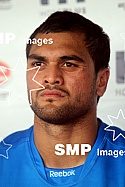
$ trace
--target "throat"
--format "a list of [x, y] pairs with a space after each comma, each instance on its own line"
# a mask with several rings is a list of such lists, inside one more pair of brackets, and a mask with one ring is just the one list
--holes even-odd
[[[84, 126], [79, 124], [75, 125], [58, 125], [50, 124], [43, 122], [45, 123], [35, 123], [34, 128], [34, 139], [36, 147], [43, 160], [45, 166], [51, 168], [67, 168], [74, 167], [82, 165], [85, 161], [96, 139], [97, 135], [98, 127], [97, 123], [90, 126], [91, 125], [84, 125]], [[85, 152], [84, 151], [85, 149], [89, 150]]]

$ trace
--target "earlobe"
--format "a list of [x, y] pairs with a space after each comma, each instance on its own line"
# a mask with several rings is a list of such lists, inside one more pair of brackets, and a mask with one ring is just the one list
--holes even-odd
[[97, 78], [96, 91], [97, 96], [101, 97], [101, 95], [102, 97], [105, 92], [107, 85], [110, 73], [110, 72], [109, 68], [105, 68], [105, 69], [100, 70], [97, 75]]

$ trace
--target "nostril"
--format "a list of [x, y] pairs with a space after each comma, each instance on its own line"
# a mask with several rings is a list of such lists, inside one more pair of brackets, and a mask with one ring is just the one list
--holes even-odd
[[51, 81], [45, 80], [45, 83], [48, 84], [48, 83], [52, 84], [60, 84], [60, 81], [59, 80], [53, 81], [53, 83]]
[[56, 80], [55, 84], [59, 84], [61, 82], [57, 81]]
[[45, 79], [45, 83], [48, 83], [47, 79], [46, 81]]

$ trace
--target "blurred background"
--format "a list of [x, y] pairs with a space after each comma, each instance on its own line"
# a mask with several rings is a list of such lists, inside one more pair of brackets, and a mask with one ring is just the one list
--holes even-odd
[[55, 0], [0, 0], [0, 137], [4, 138], [4, 137], [13, 132], [19, 130], [25, 129], [32, 125], [33, 125], [33, 113], [29, 105], [27, 97], [26, 78], [26, 67], [25, 46], [26, 40], [35, 29], [52, 13], [58, 10], [67, 10], [71, 11], [76, 12], [90, 19], [94, 22], [100, 25], [109, 36], [111, 41], [111, 55], [110, 64], [111, 74], [107, 90], [104, 96], [100, 100], [98, 105], [97, 110], [98, 117], [110, 125], [116, 125], [125, 130], [125, 118], [124, 120], [125, 112], [125, 0]]

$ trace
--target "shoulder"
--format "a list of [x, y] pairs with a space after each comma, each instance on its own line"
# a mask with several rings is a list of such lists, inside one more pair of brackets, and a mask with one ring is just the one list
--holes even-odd
[[24, 130], [15, 132], [9, 135], [5, 138], [3, 138], [5, 139], [1, 141], [0, 145], [0, 149], [3, 149], [3, 142], [5, 145], [8, 144], [12, 145], [13, 148], [17, 146], [22, 143], [29, 141], [30, 135], [33, 129], [33, 126], [32, 126], [28, 129]]
[[120, 148], [120, 147], [125, 149], [125, 131], [120, 128], [115, 126], [111, 126], [106, 124], [102, 122], [101, 124], [104, 126], [105, 135], [105, 139], [111, 144]]

